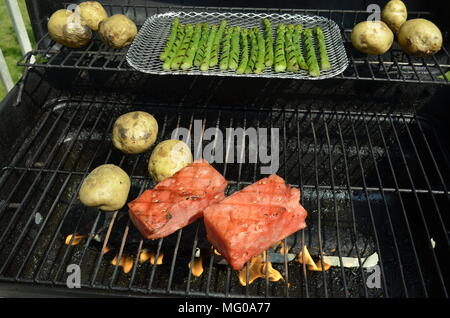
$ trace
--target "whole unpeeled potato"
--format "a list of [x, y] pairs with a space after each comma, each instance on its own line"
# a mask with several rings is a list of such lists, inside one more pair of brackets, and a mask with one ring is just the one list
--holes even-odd
[[407, 9], [404, 3], [400, 0], [390, 0], [385, 6], [382, 11], [381, 16], [382, 21], [386, 23], [391, 30], [396, 34], [397, 34], [399, 30], [402, 25], [407, 19]]
[[121, 14], [117, 14], [105, 19], [99, 23], [99, 34], [101, 41], [110, 47], [115, 48], [121, 48], [130, 45], [135, 37], [137, 33], [137, 28], [134, 22], [126, 16]]
[[136, 154], [144, 152], [152, 146], [156, 140], [158, 133], [158, 124], [155, 118], [151, 115], [145, 112], [139, 111], [127, 113], [118, 118], [115, 122], [113, 126], [112, 138], [113, 144], [116, 148], [127, 154]]
[[49, 33], [52, 39], [58, 43], [71, 48], [77, 48], [82, 47], [88, 44], [92, 38], [92, 32], [87, 26], [82, 23], [75, 21], [73, 14], [73, 12], [65, 9], [61, 9], [54, 12], [49, 19], [47, 24]]
[[79, 192], [79, 199], [85, 206], [96, 207], [104, 211], [114, 211], [120, 209], [125, 205], [131, 185], [130, 179], [126, 172], [119, 167], [112, 164], [105, 164], [96, 168], [84, 179]]
[[158, 182], [170, 177], [177, 172], [188, 165], [194, 160], [190, 149], [187, 144], [179, 140], [171, 139], [173, 140], [166, 140], [158, 144], [154, 149], [149, 160], [148, 167], [149, 173], [154, 180]]
[[392, 45], [394, 37], [393, 33], [385, 23], [381, 21], [364, 21], [357, 24], [353, 29], [351, 35], [351, 40], [354, 47], [358, 50], [364, 53], [369, 54], [378, 55], [383, 54], [390, 49]]
[[100, 22], [108, 17], [108, 15], [103, 6], [99, 2], [95, 1], [86, 1], [79, 4], [81, 21], [88, 26], [91, 30], [97, 31], [99, 26]]
[[424, 57], [436, 53], [441, 49], [443, 40], [442, 33], [436, 25], [430, 21], [425, 19], [418, 18], [406, 21], [401, 27], [398, 34], [398, 42], [401, 48], [408, 54], [419, 57]]

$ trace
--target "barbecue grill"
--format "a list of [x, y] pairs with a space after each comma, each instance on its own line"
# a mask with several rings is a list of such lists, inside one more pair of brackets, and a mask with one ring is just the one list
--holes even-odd
[[[449, 239], [450, 177], [449, 129], [450, 113], [446, 101], [450, 97], [449, 80], [444, 74], [450, 70], [450, 55], [448, 51], [448, 9], [426, 10], [426, 1], [407, 1], [409, 18], [425, 17], [437, 23], [443, 32], [445, 45], [438, 54], [425, 58], [413, 58], [403, 53], [396, 44], [385, 54], [377, 57], [362, 55], [352, 48], [349, 38], [351, 27], [368, 17], [365, 1], [309, 1], [286, 3], [284, 8], [276, 8], [274, 1], [195, 1], [101, 1], [109, 14], [123, 13], [135, 21], [139, 29], [150, 15], [172, 12], [190, 12], [315, 15], [335, 21], [340, 29], [349, 63], [345, 71], [331, 79], [315, 81], [291, 79], [189, 75], [156, 75], [137, 72], [126, 61], [127, 49], [109, 49], [97, 37], [84, 49], [69, 49], [55, 45], [47, 33], [46, 22], [51, 13], [69, 4], [61, 1], [28, 0], [27, 5], [37, 41], [36, 47], [18, 62], [25, 70], [21, 80], [0, 105], [0, 146], [0, 291], [14, 289], [21, 292], [80, 295], [130, 295], [240, 297], [448, 297], [450, 285]], [[125, 209], [109, 213], [81, 206], [77, 193], [84, 177], [98, 165], [108, 163], [119, 165], [130, 175], [132, 182], [129, 200], [155, 185], [147, 173], [148, 152], [138, 155], [124, 155], [111, 145], [111, 127], [118, 116], [132, 110], [142, 110], [153, 114], [161, 127], [157, 142], [170, 138], [172, 130], [182, 127], [192, 130], [198, 121], [202, 128], [279, 128], [280, 177], [301, 190], [301, 202], [308, 212], [307, 228], [285, 239], [282, 243], [290, 249], [285, 253], [274, 247], [266, 255], [284, 279], [273, 282], [266, 276], [242, 287], [236, 273], [214, 251], [206, 239], [203, 221], [199, 220], [167, 237], [153, 241], [144, 240], [130, 221]], [[260, 172], [261, 163], [222, 163], [212, 165], [229, 180], [228, 195], [264, 177]], [[316, 257], [337, 256], [339, 264], [326, 271], [310, 271], [296, 257], [305, 245]], [[69, 265], [78, 265], [81, 273], [81, 288], [68, 289]], [[366, 269], [364, 261], [375, 253], [380, 285], [370, 285], [376, 268]], [[200, 260], [203, 268], [201, 275], [195, 275], [188, 265]], [[341, 266], [347, 256], [355, 259], [358, 266], [349, 268]], [[249, 278], [249, 265], [243, 268]], [[248, 153], [248, 145], [244, 144], [243, 152]], [[141, 263], [142, 255], [150, 259]]]

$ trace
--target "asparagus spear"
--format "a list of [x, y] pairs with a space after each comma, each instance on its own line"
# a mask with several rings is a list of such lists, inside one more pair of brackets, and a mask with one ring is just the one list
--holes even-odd
[[173, 59], [175, 58], [178, 51], [178, 49], [181, 45], [185, 34], [185, 30], [182, 24], [178, 24], [177, 38], [172, 46], [170, 51], [166, 59], [163, 64], [163, 69], [167, 71], [168, 70], [170, 70]]
[[318, 64], [313, 43], [313, 38], [311, 29], [305, 29], [304, 33], [305, 39], [304, 38], [305, 44], [306, 60], [308, 67], [310, 76], [317, 77], [320, 75], [319, 65]]
[[275, 55], [274, 59], [275, 71], [278, 72], [283, 72], [286, 70], [287, 64], [286, 66], [285, 49], [285, 25], [281, 23], [280, 23], [277, 28], [277, 34], [275, 46]]
[[317, 25], [314, 29], [315, 32], [317, 37], [318, 48], [320, 57], [320, 66], [322, 70], [328, 70], [331, 68], [327, 54], [326, 46], [325, 41], [324, 35], [322, 29], [318, 26]]
[[292, 39], [293, 39], [295, 53], [297, 61], [298, 64], [301, 69], [308, 70], [308, 67], [304, 59], [301, 49], [301, 39], [302, 25], [295, 25]]
[[240, 27], [236, 26], [233, 31], [231, 39], [231, 46], [229, 62], [229, 69], [232, 70], [236, 70], [238, 66], [239, 56], [239, 49], [240, 51], [239, 45], [240, 31]]
[[251, 47], [249, 60], [246, 68], [245, 71], [246, 74], [253, 72], [253, 71], [255, 67], [258, 54], [258, 45], [255, 30], [254, 31], [253, 29], [249, 31], [249, 34], [251, 42]]
[[285, 47], [286, 56], [287, 64], [287, 70], [293, 72], [297, 72], [299, 69], [299, 65], [298, 65], [294, 47], [293, 40], [293, 34], [294, 26], [292, 25], [288, 25], [285, 35], [286, 46]]
[[197, 23], [195, 27], [193, 35], [191, 39], [189, 47], [183, 60], [183, 65], [182, 63], [181, 67], [184, 71], [192, 67], [196, 51], [197, 51], [201, 35], [202, 24]]
[[231, 35], [233, 31], [233, 27], [227, 27], [225, 31], [225, 35], [223, 39], [222, 48], [222, 52], [220, 60], [220, 70], [224, 70], [228, 69], [230, 54], [231, 44]]
[[210, 61], [212, 48], [217, 31], [217, 25], [212, 25], [208, 38], [207, 45], [208, 46], [206, 46], [204, 58], [200, 66], [200, 70], [205, 71], [209, 70], [209, 65]]
[[216, 34], [211, 52], [211, 56], [209, 66], [211, 67], [217, 65], [219, 60], [219, 48], [222, 37], [227, 24], [227, 20], [223, 20], [220, 24], [219, 28]]
[[206, 21], [202, 27], [202, 31], [200, 40], [198, 46], [198, 47], [194, 60], [194, 65], [199, 67], [203, 60], [207, 42], [210, 30], [209, 25]]
[[178, 70], [183, 62], [190, 44], [192, 36], [193, 36], [194, 29], [192, 25], [190, 24], [186, 24], [185, 29], [185, 35], [183, 39], [182, 43], [178, 50], [176, 54], [176, 57], [172, 60], [171, 67], [172, 70]]
[[248, 48], [248, 37], [247, 39], [248, 34], [248, 30], [246, 29], [242, 29], [241, 34], [241, 40], [242, 54], [240, 62], [238, 67], [235, 73], [242, 74], [245, 72], [248, 62], [249, 57]]
[[266, 19], [263, 19], [263, 23], [265, 28], [266, 37], [265, 42], [265, 65], [269, 67], [273, 65], [274, 56], [273, 43], [273, 39], [272, 26], [270, 20]]
[[256, 35], [258, 47], [258, 52], [257, 59], [255, 67], [255, 73], [261, 73], [264, 71], [265, 65], [265, 42], [264, 38], [262, 34], [258, 28], [254, 28]]
[[178, 28], [179, 22], [179, 18], [177, 17], [172, 21], [170, 34], [165, 47], [163, 51], [160, 55], [160, 59], [161, 61], [165, 61], [166, 60], [173, 45], [176, 39], [177, 35]]

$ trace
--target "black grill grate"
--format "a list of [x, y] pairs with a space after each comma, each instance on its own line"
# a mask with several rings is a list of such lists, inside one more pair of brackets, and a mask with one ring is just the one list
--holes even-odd
[[[445, 212], [450, 206], [450, 166], [447, 152], [440, 143], [433, 126], [428, 120], [412, 114], [391, 114], [345, 111], [319, 111], [296, 107], [267, 109], [256, 106], [241, 108], [211, 105], [195, 108], [183, 107], [182, 103], [170, 104], [135, 103], [133, 108], [115, 96], [109, 100], [65, 98], [45, 106], [32, 132], [8, 165], [0, 172], [0, 280], [66, 286], [68, 264], [80, 264], [83, 288], [99, 289], [122, 293], [212, 296], [379, 297], [448, 295], [448, 270], [445, 263], [450, 247], [448, 236], [449, 219]], [[137, 109], [153, 113], [160, 124], [159, 140], [168, 139], [172, 131], [178, 127], [192, 128], [195, 120], [201, 120], [203, 128], [252, 127], [280, 128], [280, 168], [277, 173], [302, 190], [302, 203], [310, 213], [307, 220], [308, 228], [285, 240], [295, 254], [305, 243], [313, 255], [329, 255], [358, 257], [359, 261], [375, 252], [380, 256], [381, 289], [372, 289], [365, 284], [370, 274], [360, 267], [351, 269], [335, 267], [326, 272], [310, 272], [295, 259], [289, 262], [287, 255], [276, 254], [275, 268], [283, 274], [285, 280], [277, 282], [260, 279], [245, 287], [240, 286], [236, 273], [227, 266], [219, 263], [206, 240], [202, 221], [196, 222], [166, 238], [150, 242], [143, 240], [129, 221], [125, 208], [118, 212], [106, 213], [82, 207], [77, 198], [78, 189], [84, 176], [96, 166], [105, 163], [117, 164], [130, 174], [132, 181], [131, 199], [153, 184], [146, 172], [148, 153], [137, 156], [125, 156], [112, 147], [110, 137], [112, 123], [120, 114]], [[263, 177], [259, 172], [260, 164], [216, 163], [215, 167], [230, 181], [229, 194]], [[163, 265], [140, 264], [137, 259], [144, 248], [164, 255]], [[203, 254], [204, 274], [195, 278], [188, 268], [188, 262], [193, 260], [197, 247]], [[134, 266], [128, 274], [110, 263], [116, 254], [120, 258], [132, 257]], [[88, 235], [79, 245], [65, 245], [66, 235], [78, 233]], [[36, 213], [40, 213], [43, 221], [36, 223]], [[101, 253], [106, 245], [112, 249], [109, 253]]]
[[[404, 54], [396, 43], [386, 54], [376, 57], [359, 53], [353, 48], [349, 39], [351, 30], [356, 23], [367, 19], [368, 13], [364, 11], [342, 10], [314, 10], [280, 9], [240, 8], [206, 7], [166, 7], [105, 5], [105, 7], [110, 14], [121, 13], [127, 15], [135, 21], [140, 29], [147, 16], [152, 14], [173, 11], [222, 12], [280, 13], [306, 14], [323, 16], [335, 21], [341, 28], [350, 62], [345, 72], [337, 76], [337, 78], [382, 81], [422, 83], [431, 83], [448, 84], [449, 80], [445, 75], [450, 66], [450, 54], [445, 46], [437, 55], [425, 58], [414, 58]], [[47, 34], [37, 42], [37, 49], [28, 53], [19, 61], [17, 65], [51, 68], [122, 71], [130, 71], [134, 70], [125, 62], [127, 49], [111, 49], [102, 44], [97, 37], [85, 48], [77, 49], [59, 48]], [[431, 13], [425, 12], [408, 12], [408, 18], [429, 17]], [[30, 62], [32, 57], [36, 58], [34, 64]], [[448, 35], [444, 32], [444, 38]]]

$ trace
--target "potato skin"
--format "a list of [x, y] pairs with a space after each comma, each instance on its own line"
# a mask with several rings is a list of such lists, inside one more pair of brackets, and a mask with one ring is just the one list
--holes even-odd
[[85, 24], [94, 31], [97, 31], [100, 22], [108, 17], [108, 15], [103, 6], [99, 2], [95, 1], [86, 1], [79, 4], [80, 12], [81, 22]]
[[145, 112], [139, 111], [134, 111], [120, 116], [115, 122], [113, 126], [112, 138], [113, 144], [116, 148], [127, 154], [136, 154], [141, 153], [147, 150], [155, 143], [158, 133], [158, 124], [155, 118], [151, 115]]
[[86, 45], [91, 41], [92, 37], [92, 31], [85, 25], [74, 23], [67, 23], [63, 28], [64, 41], [64, 45], [71, 48], [75, 48], [82, 47]]
[[353, 46], [358, 50], [364, 53], [369, 54], [378, 55], [383, 54], [390, 49], [392, 45], [394, 37], [393, 33], [385, 23], [381, 21], [364, 21], [357, 24], [353, 29], [351, 34], [351, 38]]
[[135, 37], [137, 33], [137, 28], [135, 23], [126, 16], [121, 14], [117, 14], [105, 19], [99, 23], [99, 36], [102, 42], [110, 47], [115, 48], [121, 48], [130, 45]]
[[396, 34], [397, 34], [401, 26], [407, 19], [407, 9], [404, 3], [400, 0], [390, 0], [385, 6], [382, 11], [381, 16], [381, 20], [386, 23], [391, 30]]
[[79, 192], [79, 199], [85, 206], [92, 207], [96, 207], [103, 211], [113, 211], [121, 209], [125, 205], [131, 185], [130, 179], [126, 172], [119, 167], [112, 164], [105, 164], [96, 168], [84, 179]]
[[436, 25], [428, 20], [419, 18], [417, 19], [412, 19], [405, 22], [400, 29], [398, 35], [398, 42], [403, 51], [413, 56], [422, 57], [434, 54], [441, 49], [443, 40], [442, 33]]
[[73, 48], [77, 48], [82, 47], [88, 44], [92, 37], [92, 32], [89, 28], [82, 24], [78, 24], [73, 21], [72, 14], [74, 14], [70, 11], [65, 9], [61, 9], [54, 12], [51, 16], [47, 24], [49, 34], [54, 41], [68, 47]]
[[157, 182], [159, 182], [170, 177], [177, 172], [188, 165], [194, 160], [190, 149], [187, 144], [179, 140], [171, 139], [173, 140], [166, 140], [158, 144], [153, 151], [149, 160], [148, 169], [150, 176]]

